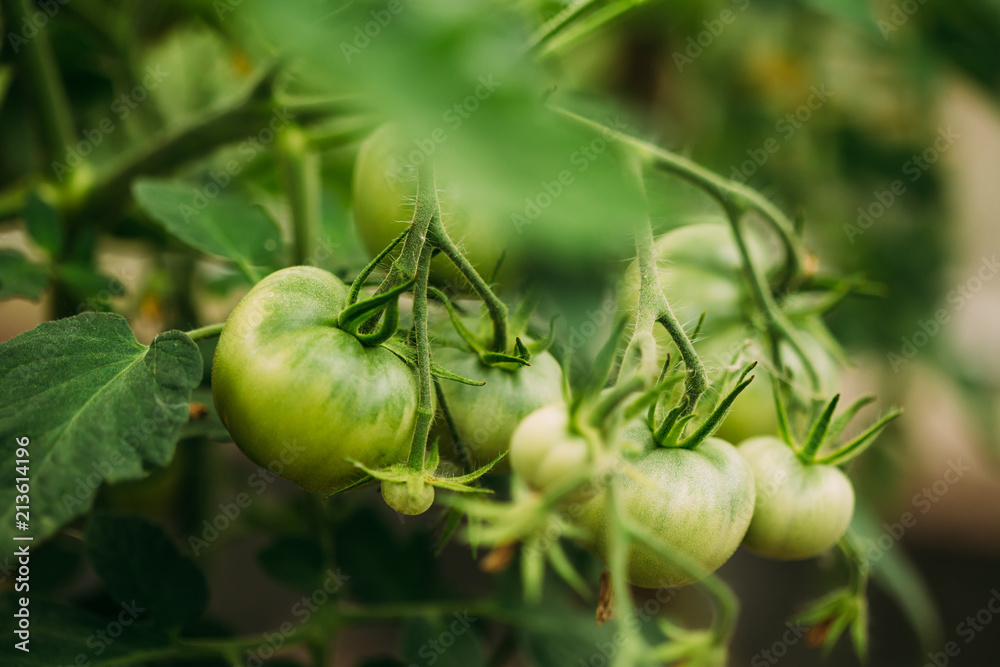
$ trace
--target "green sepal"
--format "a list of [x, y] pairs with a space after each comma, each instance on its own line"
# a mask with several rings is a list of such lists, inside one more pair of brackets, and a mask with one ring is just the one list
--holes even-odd
[[714, 434], [722, 424], [732, 405], [742, 391], [746, 389], [754, 379], [755, 376], [746, 377], [756, 366], [758, 362], [754, 361], [747, 365], [743, 370], [734, 388], [729, 393], [716, 407], [706, 420], [691, 436], [680, 442], [678, 446], [683, 448], [692, 449], [699, 445]]
[[902, 410], [896, 409], [887, 414], [868, 429], [853, 440], [840, 448], [833, 453], [818, 460], [817, 462], [829, 465], [841, 465], [857, 457], [870, 447], [888, 424], [902, 414]]
[[797, 453], [801, 461], [806, 464], [810, 464], [814, 461], [821, 446], [824, 442], [829, 431], [833, 415], [839, 401], [840, 395], [836, 394], [829, 402], [823, 412], [814, 422], [803, 446]]
[[[388, 349], [409, 365], [416, 366], [416, 352], [402, 341], [394, 337], [383, 343], [382, 346]], [[485, 381], [474, 380], [457, 374], [449, 370], [438, 364], [432, 362], [430, 368], [432, 376], [441, 379], [454, 381], [473, 386], [481, 386], [485, 385]]]

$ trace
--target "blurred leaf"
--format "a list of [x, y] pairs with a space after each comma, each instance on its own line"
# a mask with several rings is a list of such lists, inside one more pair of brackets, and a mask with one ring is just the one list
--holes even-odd
[[257, 553], [257, 559], [268, 576], [298, 591], [307, 592], [313, 591], [322, 585], [324, 573], [324, 559], [321, 546], [316, 539], [304, 537], [279, 537]]
[[[0, 646], [0, 663], [8, 667], [51, 667], [55, 665], [78, 665], [80, 655], [87, 660], [85, 664], [95, 667], [106, 665], [143, 664], [150, 654], [170, 646], [170, 639], [161, 631], [138, 624], [132, 624], [113, 641], [99, 642], [95, 634], [99, 630], [107, 631], [108, 626], [117, 620], [64, 605], [32, 597], [30, 605], [30, 652], [22, 652], [14, 647], [15, 639], [9, 635]], [[0, 616], [10, 620], [18, 608], [18, 593], [0, 593]]]
[[[101, 483], [142, 478], [146, 465], [163, 466], [170, 461], [182, 426], [188, 419], [190, 393], [201, 379], [202, 365], [196, 345], [180, 331], [160, 333], [148, 347], [138, 343], [123, 317], [113, 314], [88, 313], [43, 324], [0, 345], [0, 465], [14, 471], [16, 438], [30, 437], [30, 475], [32, 483], [30, 534], [37, 540], [46, 538], [69, 520], [88, 510]], [[0, 504], [5, 546], [14, 531], [14, 485], [0, 486]]]
[[[875, 545], [875, 558], [862, 553], [869, 560], [873, 578], [899, 605], [914, 629], [925, 652], [934, 650], [942, 644], [944, 637], [941, 621], [929, 590], [917, 569], [910, 561], [900, 545], [894, 543], [888, 550]], [[885, 533], [870, 507], [859, 502], [852, 520], [852, 530], [867, 541], [876, 540]]]
[[[640, 203], [625, 184], [610, 141], [595, 132], [570, 123], [546, 109], [544, 101], [554, 81], [524, 53], [530, 29], [517, 14], [499, 4], [485, 1], [404, 3], [394, 15], [376, 0], [349, 3], [291, 0], [291, 4], [257, 3], [251, 6], [255, 27], [271, 37], [281, 54], [298, 60], [296, 72], [302, 85], [329, 95], [356, 93], [379, 116], [393, 123], [408, 140], [386, 168], [401, 180], [411, 175], [419, 164], [433, 159], [440, 186], [448, 190], [458, 209], [476, 216], [476, 235], [502, 246], [537, 247], [554, 254], [557, 261], [629, 244], [628, 236], [620, 233], [622, 224], [642, 214]], [[621, 130], [629, 129], [627, 122], [600, 112], [601, 119]]]
[[231, 260], [243, 266], [272, 264], [277, 262], [282, 247], [280, 230], [271, 218], [261, 209], [234, 195], [219, 195], [213, 198], [189, 184], [178, 181], [141, 180], [134, 184], [133, 191], [138, 203], [150, 217], [162, 225], [172, 234], [192, 247], [206, 253]]
[[104, 582], [111, 596], [123, 604], [133, 604], [143, 609], [164, 628], [176, 628], [200, 616], [208, 603], [208, 588], [204, 575], [190, 558], [181, 555], [172, 541], [160, 527], [141, 518], [97, 513], [90, 518], [86, 541], [87, 557], [96, 572]]
[[477, 667], [486, 665], [481, 644], [474, 632], [474, 626], [480, 620], [461, 611], [451, 615], [438, 618], [415, 618], [407, 620], [404, 624], [400, 641], [403, 658], [411, 664], [434, 664], [443, 667]]
[[42, 265], [34, 263], [18, 251], [9, 249], [0, 249], [0, 299], [23, 298], [35, 301], [39, 300], [47, 287], [49, 279], [47, 269]]
[[[354, 596], [364, 602], [413, 601], [427, 598], [435, 592], [435, 561], [431, 544], [427, 534], [417, 533], [408, 541], [391, 531], [379, 514], [367, 507], [359, 510], [337, 526], [336, 561], [349, 578], [348, 583]], [[407, 567], [399, 567], [404, 561]]]
[[53, 257], [58, 251], [62, 241], [62, 226], [58, 211], [51, 205], [40, 197], [36, 192], [32, 192], [27, 197], [22, 215], [28, 231], [33, 239]]

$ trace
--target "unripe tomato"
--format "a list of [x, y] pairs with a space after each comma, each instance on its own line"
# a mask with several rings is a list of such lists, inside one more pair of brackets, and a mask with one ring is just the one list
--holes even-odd
[[[744, 537], [753, 515], [755, 496], [754, 480], [749, 467], [731, 444], [716, 438], [710, 438], [694, 449], [656, 448], [632, 463], [635, 475], [623, 470], [614, 472], [618, 500], [629, 517], [662, 543], [686, 556], [708, 573], [713, 572], [731, 557]], [[665, 560], [647, 546], [633, 543], [628, 550], [628, 580], [634, 585], [653, 588], [686, 585], [696, 580], [690, 573]], [[592, 539], [588, 546], [606, 562], [608, 555], [608, 510], [606, 493], [589, 500], [580, 513], [578, 522], [591, 533]]]
[[[393, 126], [386, 125], [379, 128], [361, 144], [355, 166], [353, 180], [353, 208], [355, 220], [363, 242], [370, 253], [376, 255], [398, 236], [412, 220], [416, 193], [416, 182], [412, 174], [405, 173], [406, 143], [401, 140]], [[457, 197], [454, 189], [439, 183], [446, 191], [440, 194], [443, 224], [451, 237], [463, 249], [463, 253], [483, 278], [488, 280], [501, 256], [504, 244], [489, 233], [491, 227], [488, 221]], [[440, 283], [451, 283], [464, 286], [467, 282], [447, 257], [440, 254], [432, 260], [431, 278]], [[512, 275], [509, 256], [504, 262], [502, 277], [509, 280]]]
[[845, 533], [852, 517], [854, 506], [854, 492], [850, 481], [838, 468], [828, 465], [803, 463], [787, 444], [775, 437], [756, 437], [740, 444], [738, 451], [750, 466], [757, 484], [757, 498], [752, 520], [744, 541], [748, 549], [763, 556], [783, 560], [803, 559], [819, 555], [836, 544]]
[[566, 483], [586, 470], [590, 454], [588, 443], [582, 435], [571, 432], [567, 405], [556, 403], [534, 411], [518, 424], [511, 437], [509, 459], [512, 470], [535, 491], [544, 492]]
[[415, 373], [397, 356], [384, 347], [363, 347], [355, 337], [334, 326], [346, 299], [347, 289], [336, 276], [315, 267], [286, 268], [264, 278], [241, 300], [228, 319], [216, 349], [212, 376], [213, 394], [218, 413], [238, 446], [250, 459], [306, 489], [319, 492], [332, 492], [360, 478], [363, 473], [346, 459], [352, 458], [374, 469], [407, 459], [420, 391]]
[[512, 434], [519, 422], [534, 411], [562, 399], [562, 374], [560, 364], [547, 352], [535, 355], [530, 360], [531, 365], [511, 369], [484, 365], [472, 352], [446, 347], [435, 351], [434, 360], [449, 370], [465, 377], [486, 382], [484, 386], [475, 386], [449, 381], [441, 382], [441, 389], [450, 411], [456, 431], [472, 462], [477, 467], [487, 464], [509, 448]]

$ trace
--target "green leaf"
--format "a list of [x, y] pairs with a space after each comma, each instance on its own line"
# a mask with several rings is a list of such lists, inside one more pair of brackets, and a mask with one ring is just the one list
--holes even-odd
[[43, 248], [52, 256], [58, 252], [62, 241], [62, 225], [58, 211], [35, 192], [31, 192], [28, 196], [22, 214], [28, 231], [37, 244]]
[[124, 516], [97, 513], [90, 519], [85, 546], [88, 559], [110, 594], [122, 604], [135, 604], [145, 609], [151, 618], [165, 628], [175, 628], [199, 617], [207, 606], [208, 588], [204, 575], [191, 559], [181, 555], [169, 536], [158, 526], [138, 517]]
[[233, 261], [242, 266], [277, 264], [282, 250], [281, 234], [277, 225], [261, 208], [251, 205], [241, 197], [223, 194], [211, 199], [202, 196], [196, 197], [194, 186], [180, 181], [141, 180], [135, 183], [133, 191], [138, 204], [150, 217], [183, 242], [200, 251]]
[[30, 260], [18, 251], [9, 249], [0, 249], [0, 299], [23, 298], [35, 301], [39, 300], [46, 289], [49, 279], [47, 271], [45, 267]]
[[[181, 427], [188, 419], [190, 395], [202, 376], [202, 361], [196, 345], [181, 332], [171, 331], [158, 335], [149, 347], [139, 344], [122, 316], [106, 313], [86, 313], [73, 317], [45, 323], [0, 345], [0, 467], [14, 471], [17, 438], [28, 438], [31, 491], [30, 534], [37, 540], [51, 535], [65, 523], [88, 510], [101, 483], [143, 478], [145, 467], [166, 465], [172, 458]], [[0, 485], [0, 512], [5, 550], [12, 550], [10, 537], [14, 531], [14, 484]]]
[[[104, 617], [80, 609], [33, 597], [30, 603], [30, 652], [24, 652], [14, 647], [16, 639], [10, 633], [0, 645], [0, 663], [6, 667], [51, 667], [55, 665], [87, 664], [93, 667], [115, 664], [121, 665], [128, 664], [137, 665], [150, 658], [149, 654], [170, 647], [170, 640], [162, 631], [137, 623], [131, 623], [114, 641], [102, 642], [94, 633], [104, 630], [106, 638], [109, 625], [118, 622], [117, 617]], [[12, 627], [8, 621], [18, 609], [18, 598], [22, 595], [15, 593], [0, 594], [0, 617], [4, 618], [6, 627]], [[129, 605], [122, 608], [126, 618], [135, 617], [142, 618], [143, 612]], [[87, 658], [87, 663], [77, 663], [78, 655]], [[134, 660], [127, 659], [134, 655]]]
[[297, 591], [310, 592], [316, 589], [322, 584], [324, 564], [322, 549], [317, 540], [305, 537], [279, 537], [257, 553], [258, 562], [269, 577], [284, 584]]

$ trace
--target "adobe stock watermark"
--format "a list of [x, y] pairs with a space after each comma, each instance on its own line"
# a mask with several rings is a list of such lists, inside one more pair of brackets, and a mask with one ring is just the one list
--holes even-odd
[[811, 86], [809, 95], [803, 103], [777, 121], [774, 126], [775, 135], [768, 137], [759, 147], [747, 149], [746, 153], [749, 158], [738, 165], [732, 165], [730, 179], [743, 185], [747, 179], [755, 175], [782, 146], [781, 140], [790, 140], [828, 101], [834, 95], [825, 84]]
[[283, 108], [274, 111], [268, 124], [242, 141], [236, 148], [236, 157], [228, 160], [219, 171], [209, 170], [208, 182], [199, 187], [192, 188], [192, 197], [189, 204], [180, 204], [178, 208], [185, 222], [188, 222], [207, 208], [210, 202], [222, 194], [236, 176], [240, 174], [245, 166], [266, 150], [275, 140], [279, 131], [288, 126], [298, 115]]
[[[631, 632], [640, 631], [644, 625], [660, 615], [663, 607], [676, 597], [679, 589], [675, 588], [662, 587], [655, 589], [654, 595], [648, 598], [641, 604], [636, 604], [633, 614], [629, 616], [626, 622]], [[594, 650], [588, 657], [580, 658], [576, 664], [580, 667], [608, 667], [615, 664], [615, 657], [628, 640], [630, 635], [624, 630], [617, 630], [612, 636], [610, 641], [594, 642]]]
[[579, 175], [585, 172], [614, 144], [619, 140], [617, 134], [628, 127], [619, 117], [615, 117], [612, 121], [606, 122], [601, 134], [585, 144], [580, 145], [569, 156], [569, 168], [561, 170], [550, 180], [543, 180], [539, 185], [539, 189], [535, 194], [525, 198], [523, 209], [511, 213], [511, 221], [518, 233], [523, 233], [523, 228], [534, 223], [576, 180]]
[[[866, 206], [858, 206], [858, 216], [855, 223], [845, 223], [843, 227], [849, 241], [853, 244], [858, 236], [865, 234], [908, 189], [907, 181], [903, 179], [896, 179], [884, 190], [873, 192], [873, 200]], [[949, 126], [945, 128], [939, 128], [933, 144], [918, 155], [914, 154], [901, 168], [902, 173], [910, 183], [915, 183], [948, 151], [961, 136]]]
[[478, 619], [470, 615], [466, 609], [461, 612], [454, 612], [452, 622], [435, 637], [430, 639], [419, 647], [417, 654], [423, 661], [422, 663], [410, 663], [409, 667], [429, 667], [437, 662], [456, 642], [457, 638], [465, 634]]
[[247, 486], [254, 491], [253, 495], [243, 490], [229, 502], [220, 503], [218, 507], [219, 511], [209, 519], [203, 519], [200, 535], [188, 535], [188, 544], [194, 556], [198, 556], [220, 537], [220, 535], [233, 525], [242, 513], [273, 483], [280, 477], [286, 466], [295, 461], [304, 450], [302, 446], [292, 443], [285, 443], [280, 454], [265, 467], [259, 468], [247, 478]]
[[955, 633], [962, 641], [961, 645], [958, 641], [947, 641], [940, 652], [927, 652], [928, 661], [924, 663], [923, 667], [947, 667], [952, 664], [952, 659], [960, 655], [963, 647], [972, 643], [979, 634], [987, 630], [1000, 613], [1000, 590], [993, 588], [990, 592], [991, 596], [979, 610], [973, 615], [968, 616], [956, 626]]
[[76, 655], [72, 664], [64, 667], [89, 667], [93, 663], [92, 659], [101, 657], [116, 640], [122, 636], [127, 629], [135, 623], [146, 609], [139, 606], [134, 598], [130, 603], [121, 604], [122, 609], [114, 620], [109, 621], [105, 627], [97, 630], [86, 639], [85, 644], [91, 652], [81, 652]]
[[809, 631], [809, 627], [788, 620], [785, 624], [786, 629], [781, 636], [769, 646], [756, 653], [751, 659], [750, 663], [751, 667], [768, 667], [776, 664], [788, 653], [789, 649], [798, 644]]
[[150, 97], [150, 92], [158, 87], [171, 74], [156, 66], [147, 66], [140, 85], [136, 85], [130, 90], [116, 97], [110, 106], [110, 110], [117, 119], [117, 122], [110, 116], [103, 117], [94, 127], [83, 131], [83, 138], [74, 145], [66, 147], [66, 154], [63, 162], [56, 160], [51, 163], [51, 167], [58, 182], [62, 182], [63, 178], [74, 169], [82, 164], [89, 155], [103, 142], [105, 137], [117, 130], [117, 123], [126, 119], [137, 108]]
[[17, 54], [21, 48], [37, 35], [40, 30], [44, 29], [50, 20], [56, 16], [64, 5], [68, 4], [70, 0], [39, 0], [30, 4], [37, 9], [29, 16], [22, 17], [21, 26], [10, 26], [18, 28], [18, 32], [8, 32], [7, 39], [13, 52]]
[[[694, 63], [715, 41], [719, 37], [725, 32], [727, 26], [735, 22], [737, 15], [732, 9], [727, 8], [722, 10], [716, 18], [703, 20], [702, 24], [705, 28], [693, 36], [688, 37], [683, 51], [673, 51], [672, 58], [679, 72], [683, 73], [684, 67]], [[731, 0], [740, 12], [744, 11], [750, 6], [750, 0]]]
[[951, 320], [954, 313], [959, 312], [980, 292], [987, 283], [993, 280], [1000, 271], [1000, 261], [996, 252], [991, 256], [982, 258], [975, 273], [966, 280], [948, 292], [945, 300], [952, 308], [939, 308], [930, 319], [917, 321], [917, 329], [911, 334], [901, 339], [902, 345], [898, 352], [887, 352], [887, 360], [893, 372], [897, 373], [915, 357], [921, 349], [928, 345]]
[[876, 23], [884, 39], [888, 41], [891, 34], [896, 32], [902, 28], [918, 11], [928, 0], [905, 0], [902, 2], [897, 2], [892, 5], [892, 9], [887, 19], [878, 19]]
[[355, 26], [351, 42], [341, 40], [339, 47], [347, 63], [349, 63], [381, 35], [382, 31], [390, 25], [396, 16], [403, 12], [406, 7], [403, 0], [389, 0], [381, 9], [373, 9], [368, 13], [372, 18], [361, 25]]
[[914, 511], [904, 511], [896, 521], [883, 523], [883, 532], [876, 538], [868, 540], [864, 553], [858, 554], [859, 567], [866, 568], [877, 562], [903, 538], [908, 531], [916, 525], [919, 517], [928, 514], [933, 508], [949, 491], [952, 487], [960, 481], [971, 468], [960, 459], [948, 461], [948, 468], [941, 477], [922, 489], [911, 497], [911, 505]]
[[327, 569], [322, 584], [293, 604], [290, 610], [292, 615], [299, 622], [285, 621], [275, 631], [263, 633], [261, 642], [255, 647], [247, 650], [244, 664], [248, 667], [261, 667], [280, 650], [296, 632], [297, 626], [307, 623], [317, 611], [339, 592], [350, 577], [344, 574], [338, 569]]
[[470, 94], [455, 103], [442, 114], [443, 127], [435, 127], [427, 136], [413, 140], [413, 149], [404, 155], [390, 157], [385, 177], [387, 183], [392, 184], [415, 180], [417, 168], [433, 155], [439, 146], [447, 142], [451, 132], [458, 130], [493, 94], [503, 84], [495, 79], [493, 73], [478, 76], [478, 84]]

